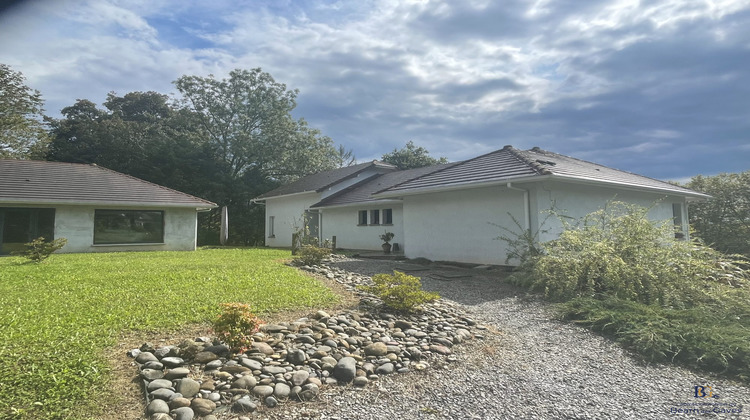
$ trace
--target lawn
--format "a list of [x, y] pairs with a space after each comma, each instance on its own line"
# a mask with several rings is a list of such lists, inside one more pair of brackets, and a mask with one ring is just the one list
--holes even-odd
[[280, 310], [331, 305], [338, 300], [337, 296], [320, 283], [283, 264], [282, 259], [290, 257], [287, 251], [263, 249], [208, 249], [192, 252], [154, 252], [54, 255], [43, 263], [35, 264], [16, 257], [0, 258], [0, 407], [0, 419], [86, 419], [91, 397], [101, 395], [108, 381], [108, 363], [103, 356], [105, 349], [114, 345], [121, 334], [130, 331], [161, 331], [209, 321], [218, 314], [218, 304], [224, 302], [243, 302], [251, 304], [259, 316]]

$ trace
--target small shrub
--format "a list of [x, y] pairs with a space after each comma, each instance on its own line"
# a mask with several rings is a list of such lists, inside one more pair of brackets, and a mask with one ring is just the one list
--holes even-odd
[[39, 237], [24, 245], [25, 249], [22, 251], [15, 252], [14, 255], [18, 255], [26, 258], [33, 262], [40, 262], [48, 258], [54, 252], [64, 247], [67, 243], [67, 238], [59, 238], [52, 241], [46, 241], [44, 237]]
[[219, 340], [223, 342], [235, 352], [244, 352], [250, 347], [253, 341], [252, 336], [260, 328], [261, 320], [252, 313], [249, 305], [241, 303], [220, 303], [221, 312], [213, 322], [213, 330]]
[[323, 259], [331, 255], [331, 249], [319, 247], [312, 245], [303, 245], [299, 250], [293, 261], [297, 265], [306, 265], [310, 266], [315, 265], [320, 265]]
[[422, 290], [420, 278], [408, 275], [402, 272], [394, 271], [393, 275], [387, 274], [378, 274], [373, 277], [374, 286], [362, 286], [361, 289], [367, 292], [374, 294], [382, 300], [385, 306], [398, 311], [414, 311], [419, 305], [437, 300], [440, 296], [436, 293], [427, 292]]

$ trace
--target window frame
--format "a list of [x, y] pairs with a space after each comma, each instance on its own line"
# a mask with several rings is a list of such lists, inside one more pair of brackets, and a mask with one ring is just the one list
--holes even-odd
[[371, 209], [370, 212], [370, 221], [369, 225], [373, 226], [380, 225], [381, 225], [380, 214], [380, 209]]
[[268, 219], [268, 237], [271, 238], [275, 238], [274, 227], [275, 220], [275, 216], [269, 216]]
[[[386, 209], [382, 209], [381, 214], [382, 212], [382, 217], [381, 224], [384, 225], [389, 226], [393, 225], [393, 210], [392, 208], [388, 208]], [[385, 216], [388, 215], [388, 217]]]
[[358, 226], [367, 226], [368, 216], [368, 211], [366, 210], [359, 210], [358, 213]]
[[[133, 245], [161, 245], [165, 244], [166, 226], [165, 210], [143, 209], [95, 209], [94, 212], [92, 245], [98, 246]], [[99, 218], [109, 214], [114, 214], [116, 213], [123, 213], [125, 216], [130, 215], [129, 220], [131, 224], [135, 223], [135, 219], [138, 213], [158, 213], [160, 218], [159, 230], [157, 232], [159, 237], [152, 241], [142, 241], [102, 240], [98, 226], [98, 221], [103, 220]]]

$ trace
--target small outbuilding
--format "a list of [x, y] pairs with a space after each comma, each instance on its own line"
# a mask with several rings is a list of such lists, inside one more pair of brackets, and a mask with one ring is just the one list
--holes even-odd
[[95, 165], [41, 161], [0, 159], [0, 255], [6, 255], [21, 248], [23, 244], [41, 236], [48, 240], [65, 237], [68, 244], [58, 252], [90, 252], [176, 250], [192, 250], [196, 249], [197, 225], [197, 213], [218, 207], [212, 202]]

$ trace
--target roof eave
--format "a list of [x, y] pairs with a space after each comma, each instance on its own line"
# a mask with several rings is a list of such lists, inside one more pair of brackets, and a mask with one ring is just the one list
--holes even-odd
[[0, 198], [0, 204], [23, 205], [37, 206], [40, 205], [62, 205], [85, 206], [104, 206], [109, 207], [116, 206], [139, 207], [179, 208], [194, 208], [198, 210], [203, 209], [209, 210], [218, 207], [218, 205], [210, 202], [204, 203], [180, 203], [158, 202], [144, 202], [122, 201], [67, 200], [34, 200], [24, 199]]
[[339, 208], [356, 207], [367, 206], [375, 204], [402, 204], [402, 201], [398, 199], [375, 199], [373, 200], [361, 201], [350, 203], [330, 205], [317, 205], [317, 203], [309, 208], [311, 209], [326, 209]]
[[626, 189], [642, 191], [665, 193], [671, 195], [685, 196], [694, 200], [707, 200], [712, 196], [694, 191], [681, 191], [672, 189], [665, 187], [646, 186], [623, 182], [612, 181], [586, 177], [582, 177], [567, 175], [555, 174], [552, 176], [556, 179], [565, 180], [583, 184], [595, 184], [600, 185], [602, 184], [615, 186]]
[[308, 190], [300, 192], [287, 194], [278, 195], [267, 197], [263, 197], [261, 196], [257, 198], [252, 199], [251, 201], [254, 202], [258, 202], [270, 200], [274, 199], [285, 198], [296, 196], [299, 196], [307, 194], [316, 194], [320, 193], [315, 190]]

